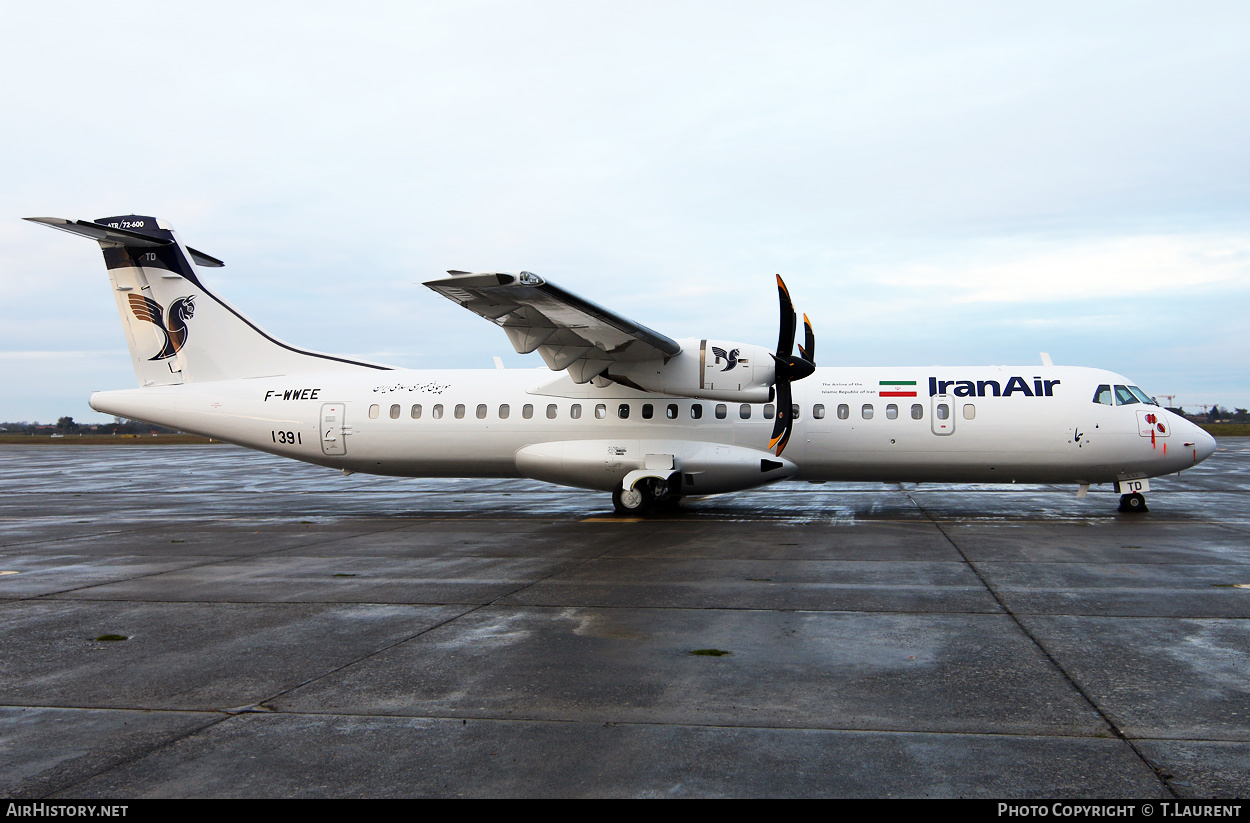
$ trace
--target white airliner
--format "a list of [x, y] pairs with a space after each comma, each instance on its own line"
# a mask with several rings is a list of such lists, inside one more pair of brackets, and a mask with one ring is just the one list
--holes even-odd
[[518, 353], [538, 352], [550, 370], [407, 370], [299, 349], [270, 336], [204, 285], [195, 266], [221, 267], [221, 261], [183, 245], [163, 220], [133, 215], [86, 222], [43, 217], [27, 219], [99, 241], [141, 388], [93, 393], [90, 404], [97, 411], [137, 419], [336, 469], [397, 476], [523, 477], [612, 493], [617, 512], [637, 514], [676, 499], [749, 489], [782, 480], [826, 481], [1072, 483], [1083, 497], [1091, 484], [1116, 483], [1123, 511], [1144, 511], [1148, 478], [1181, 471], [1212, 455], [1216, 441], [1196, 425], [1163, 409], [1125, 377], [1094, 368], [1043, 366], [816, 368], [812, 326], [805, 321], [805, 344], [792, 354], [797, 317], [780, 277], [781, 327], [777, 349], [714, 339], [670, 339], [530, 274], [452, 272], [425, 285], [500, 326]]

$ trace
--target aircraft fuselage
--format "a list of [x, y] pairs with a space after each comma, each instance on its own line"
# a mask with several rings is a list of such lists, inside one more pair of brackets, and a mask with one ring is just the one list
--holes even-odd
[[[96, 410], [166, 425], [291, 458], [347, 471], [402, 476], [531, 477], [580, 487], [611, 490], [629, 470], [644, 468], [648, 455], [675, 455], [675, 468], [689, 475], [686, 493], [725, 491], [782, 479], [824, 481], [999, 482], [1102, 483], [1167, 474], [1190, 467], [1210, 454], [1215, 442], [1197, 426], [1155, 405], [1108, 405], [1093, 401], [1099, 385], [1128, 384], [1128, 379], [1096, 368], [1032, 367], [821, 368], [793, 389], [798, 412], [791, 441], [774, 468], [760, 472], [772, 424], [772, 404], [743, 404], [661, 396], [618, 386], [601, 389], [541, 370], [409, 371], [310, 374], [197, 383], [95, 393], [91, 402]], [[722, 482], [707, 462], [745, 465], [749, 474]]]

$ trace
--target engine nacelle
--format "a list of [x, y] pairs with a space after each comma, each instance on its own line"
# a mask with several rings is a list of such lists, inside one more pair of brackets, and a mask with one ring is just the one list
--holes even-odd
[[683, 351], [666, 361], [652, 360], [629, 364], [613, 364], [606, 377], [650, 392], [702, 399], [750, 403], [762, 403], [770, 400], [775, 379], [775, 364], [771, 350], [763, 347], [726, 341], [689, 339], [679, 341]]

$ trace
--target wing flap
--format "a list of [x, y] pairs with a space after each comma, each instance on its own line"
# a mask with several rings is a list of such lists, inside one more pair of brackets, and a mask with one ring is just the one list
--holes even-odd
[[518, 274], [449, 272], [450, 276], [426, 282], [426, 286], [502, 327], [517, 353], [538, 352], [553, 371], [567, 370], [576, 382], [583, 383], [607, 371], [613, 363], [665, 358], [679, 354], [682, 348], [676, 341], [556, 286], [528, 272]]

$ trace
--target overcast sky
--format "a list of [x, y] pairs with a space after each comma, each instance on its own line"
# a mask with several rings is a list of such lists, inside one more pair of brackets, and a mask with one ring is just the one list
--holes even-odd
[[203, 279], [264, 328], [293, 344], [415, 368], [488, 367], [497, 354], [511, 367], [541, 367], [538, 355], [516, 356], [501, 331], [420, 285], [447, 269], [531, 271], [672, 337], [717, 337], [773, 346], [776, 336], [775, 272], [816, 326], [821, 365], [1035, 364], [1044, 350], [1059, 364], [1107, 367], [1178, 403], [1250, 406], [1246, 336], [1250, 302], [1250, 8], [1246, 3], [993, 3], [465, 2], [410, 4], [225, 3], [5, 4], [0, 93], [4, 181], [0, 189], [0, 420], [106, 420], [86, 406], [90, 390], [136, 386], [97, 244], [19, 220], [27, 215], [88, 219], [134, 212], [166, 219], [188, 244], [227, 262]]

